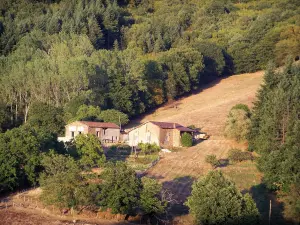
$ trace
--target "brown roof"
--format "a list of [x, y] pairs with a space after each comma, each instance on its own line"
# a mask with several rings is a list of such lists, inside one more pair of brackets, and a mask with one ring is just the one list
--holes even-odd
[[152, 123], [158, 126], [163, 129], [176, 129], [180, 131], [187, 132], [195, 132], [195, 130], [185, 127], [177, 123], [166, 122], [162, 122], [150, 121]]
[[84, 121], [79, 121], [82, 123], [90, 127], [101, 128], [112, 128], [119, 129], [119, 126], [113, 123], [104, 122], [100, 122]]

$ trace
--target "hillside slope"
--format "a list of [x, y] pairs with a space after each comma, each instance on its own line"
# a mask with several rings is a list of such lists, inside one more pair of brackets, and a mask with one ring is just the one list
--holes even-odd
[[158, 109], [154, 112], [143, 117], [133, 122], [135, 124], [151, 120], [160, 121], [177, 122], [183, 125], [194, 125], [210, 135], [210, 138], [192, 147], [176, 153], [166, 154], [158, 164], [149, 171], [149, 176], [158, 177], [162, 182], [171, 180], [179, 176], [192, 176], [197, 177], [210, 169], [210, 166], [204, 162], [205, 156], [209, 154], [215, 154], [219, 158], [225, 158], [229, 149], [235, 147], [244, 148], [245, 146], [234, 141], [226, 139], [223, 134], [224, 127], [227, 115], [232, 106], [239, 103], [243, 103], [251, 106], [257, 92], [263, 79], [263, 71], [250, 74], [245, 74], [233, 76], [220, 80], [209, 86], [204, 88], [201, 92], [182, 99], [171, 105], [179, 105], [175, 107], [166, 106]]
[[[182, 99], [171, 105], [167, 105], [158, 109], [154, 112], [134, 121], [133, 124], [137, 124], [143, 122], [151, 120], [177, 122], [183, 125], [194, 125], [210, 135], [209, 139], [201, 142], [190, 148], [183, 149], [177, 152], [164, 154], [158, 164], [149, 170], [147, 176], [156, 178], [163, 184], [164, 188], [168, 190], [172, 193], [176, 203], [171, 212], [180, 217], [176, 217], [180, 224], [188, 224], [191, 220], [191, 216], [182, 216], [188, 213], [187, 209], [183, 204], [190, 193], [193, 180], [205, 174], [212, 169], [210, 165], [205, 162], [205, 156], [209, 154], [215, 154], [218, 159], [226, 159], [228, 150], [235, 147], [245, 149], [247, 145], [236, 143], [235, 141], [226, 139], [223, 134], [224, 127], [227, 115], [232, 106], [239, 103], [243, 103], [252, 106], [257, 91], [262, 83], [264, 71], [260, 71], [252, 74], [243, 74], [229, 77], [218, 81], [204, 88], [201, 92]], [[227, 176], [234, 181], [240, 190], [245, 191], [249, 191], [261, 186], [262, 174], [258, 171], [254, 162], [245, 162], [232, 165], [225, 165], [220, 168]], [[268, 219], [266, 203], [270, 198], [264, 193], [259, 198], [265, 199], [257, 206], [261, 208], [261, 212], [264, 219]], [[274, 212], [274, 224], [281, 224], [282, 219], [279, 212]], [[177, 108], [172, 106], [177, 105]]]
[[[149, 120], [158, 121], [177, 122], [187, 126], [192, 124], [211, 135], [211, 139], [223, 139], [223, 131], [224, 123], [226, 120], [227, 115], [231, 107], [239, 103], [243, 103], [251, 106], [256, 94], [256, 92], [262, 83], [263, 75], [263, 71], [258, 71], [260, 72], [237, 75], [216, 81], [209, 85], [203, 88], [201, 92], [182, 99], [176, 102], [171, 105], [167, 105], [158, 109], [152, 113], [134, 121], [133, 124], [149, 121]], [[177, 105], [177, 108], [172, 106]]]

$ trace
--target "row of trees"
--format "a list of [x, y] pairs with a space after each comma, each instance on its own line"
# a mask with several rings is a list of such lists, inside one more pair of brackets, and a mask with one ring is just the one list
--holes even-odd
[[[276, 69], [274, 64], [270, 64], [268, 70], [266, 71], [263, 84], [257, 95], [257, 99], [254, 103], [254, 107], [252, 111], [245, 105], [239, 104], [233, 107], [229, 113], [225, 129], [225, 133], [227, 137], [232, 138], [238, 141], [249, 141], [249, 151], [254, 151], [260, 154], [258, 161], [258, 167], [264, 174], [264, 181], [268, 188], [273, 191], [278, 191], [285, 204], [285, 212], [286, 216], [298, 222], [300, 221], [300, 209], [299, 211], [300, 197], [299, 193], [300, 187], [300, 170], [299, 163], [300, 157], [299, 134], [300, 126], [299, 121], [300, 103], [300, 69], [299, 64], [293, 64], [293, 60], [289, 59], [284, 68]], [[239, 158], [244, 156], [235, 155]], [[247, 156], [245, 151], [245, 158]]]
[[201, 53], [193, 49], [173, 49], [161, 55], [160, 60], [145, 59], [140, 51], [131, 49], [120, 51], [95, 50], [86, 36], [61, 34], [47, 35], [40, 31], [34, 31], [22, 38], [15, 49], [9, 56], [1, 58], [1, 65], [0, 80], [2, 87], [0, 96], [13, 123], [17, 124], [21, 121], [27, 122], [32, 105], [38, 102], [61, 108], [74, 108], [79, 102], [104, 109], [109, 109], [113, 108], [130, 116], [139, 114], [166, 101], [188, 92], [199, 85], [201, 78], [200, 73], [204, 67]]
[[264, 172], [264, 181], [271, 190], [279, 190], [282, 194], [286, 204], [286, 208], [285, 212], [287, 216], [298, 222], [300, 221], [300, 211], [299, 207], [300, 201], [300, 197], [299, 193], [300, 187], [300, 166], [299, 162], [300, 158], [300, 147], [299, 143], [300, 133], [300, 87], [300, 69], [299, 65], [293, 65], [289, 61], [285, 68], [280, 70], [275, 71], [274, 66], [270, 66], [265, 75], [264, 83], [258, 94], [251, 119], [251, 125], [249, 137], [249, 149], [258, 152], [261, 156], [258, 162], [259, 169]]
[[[272, 63], [270, 63], [265, 73], [263, 84], [257, 94], [257, 99], [254, 103], [254, 108], [250, 111], [247, 105], [241, 104], [235, 105], [229, 112], [225, 128], [225, 135], [240, 142], [248, 141], [250, 151], [254, 151], [260, 154], [257, 160], [257, 164], [260, 171], [264, 172], [264, 182], [271, 191], [276, 191], [285, 204], [285, 217], [296, 222], [300, 222], [300, 209], [299, 211], [300, 197], [299, 193], [300, 187], [300, 169], [299, 165], [300, 155], [299, 137], [300, 107], [299, 103], [300, 97], [300, 91], [299, 87], [300, 81], [300, 68], [298, 63], [294, 63], [292, 58], [287, 58], [285, 66], [279, 69]], [[243, 152], [243, 155], [235, 150], [230, 153], [232, 158], [239, 160], [251, 158], [250, 152]], [[209, 156], [206, 161], [216, 166], [218, 162], [215, 157]]]
[[[96, 166], [103, 166], [106, 160], [101, 144], [97, 137], [92, 135], [79, 135], [76, 140], [70, 143], [66, 147], [64, 144], [57, 142], [57, 137], [43, 130], [38, 130], [26, 125], [18, 128], [15, 128], [0, 135], [0, 192], [6, 192], [27, 187], [39, 185], [39, 175], [46, 169], [43, 163], [45, 161], [44, 156], [46, 154], [68, 154], [77, 164], [81, 170], [88, 170]], [[56, 163], [49, 158], [46, 163]], [[68, 165], [61, 164], [60, 167], [64, 167]]]
[[103, 109], [115, 109], [131, 116], [140, 114], [169, 100], [187, 93], [217, 76], [241, 72], [248, 72], [263, 68], [270, 59], [276, 58], [279, 65], [289, 52], [295, 59], [299, 54], [299, 2], [290, 0], [266, 2], [262, 0], [241, 2], [220, 0], [184, 1], [151, 0], [143, 1], [79, 0], [44, 1], [3, 0], [0, 5], [0, 122], [3, 130], [27, 122], [32, 106], [36, 101], [60, 108], [76, 108], [78, 102]]
[[78, 163], [72, 157], [51, 153], [44, 156], [42, 163], [45, 169], [40, 178], [41, 187], [43, 191], [41, 198], [47, 204], [55, 205], [61, 209], [66, 208], [71, 208], [80, 211], [84, 208], [92, 210], [98, 210], [99, 206], [103, 210], [109, 209], [113, 213], [129, 214], [131, 215], [142, 212], [144, 214], [163, 213], [167, 205], [167, 199], [164, 199], [161, 192], [162, 186], [153, 179], [147, 178], [137, 178], [135, 171], [127, 167], [125, 163], [121, 162], [106, 165], [103, 172], [99, 175], [93, 173], [83, 172]]

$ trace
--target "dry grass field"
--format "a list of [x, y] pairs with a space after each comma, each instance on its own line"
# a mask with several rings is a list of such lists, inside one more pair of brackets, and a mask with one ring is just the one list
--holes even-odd
[[[178, 152], [172, 153], [166, 153], [160, 162], [148, 172], [149, 176], [157, 177], [162, 182], [169, 181], [177, 177], [190, 176], [196, 178], [204, 174], [211, 169], [210, 165], [205, 162], [205, 156], [209, 154], [215, 154], [220, 159], [226, 159], [228, 150], [235, 147], [245, 149], [248, 145], [236, 143], [235, 141], [226, 139], [223, 134], [224, 127], [228, 112], [234, 104], [243, 103], [252, 106], [256, 93], [262, 83], [263, 71], [250, 74], [245, 74], [233, 76], [220, 80], [206, 87], [200, 92], [182, 99], [177, 102], [177, 108], [167, 106], [159, 108], [156, 111], [137, 120], [133, 123], [141, 123], [149, 120], [173, 122], [177, 122], [187, 126], [194, 125], [210, 136], [208, 140], [205, 140], [190, 148], [184, 149]], [[229, 174], [232, 167], [223, 167], [224, 172]], [[237, 182], [240, 187], [246, 189], [248, 185]], [[235, 165], [234, 167], [239, 167], [242, 172], [246, 165]], [[257, 170], [248, 165], [247, 171]], [[261, 176], [257, 173], [257, 179]]]
[[[170, 190], [174, 195], [176, 203], [171, 211], [175, 216], [175, 220], [182, 224], [187, 224], [192, 223], [187, 209], [183, 204], [190, 193], [192, 182], [212, 169], [210, 165], [205, 162], [205, 156], [211, 154], [215, 154], [218, 159], [226, 159], [227, 155], [229, 149], [234, 148], [246, 149], [248, 144], [239, 144], [232, 140], [229, 140], [224, 137], [224, 129], [225, 123], [228, 113], [232, 106], [239, 103], [244, 103], [251, 107], [256, 96], [256, 93], [263, 81], [263, 77], [264, 71], [254, 73], [237, 75], [219, 80], [205, 87], [199, 92], [181, 99], [176, 102], [160, 108], [149, 114], [135, 120], [132, 124], [137, 124], [148, 121], [154, 121], [177, 122], [185, 126], [194, 125], [210, 136], [210, 138], [201, 142], [190, 148], [183, 149], [177, 152], [169, 153], [165, 153], [157, 165], [149, 170], [147, 176], [158, 179], [166, 189]], [[269, 195], [261, 184], [262, 174], [258, 171], [254, 162], [249, 161], [231, 165], [225, 165], [220, 168], [230, 179], [234, 181], [239, 189], [243, 192], [251, 192], [256, 200], [263, 217], [263, 221], [267, 223], [268, 215], [268, 207], [267, 203], [272, 196]], [[279, 203], [275, 202], [277, 208], [274, 210], [272, 224], [285, 224], [282, 218], [281, 211]]]

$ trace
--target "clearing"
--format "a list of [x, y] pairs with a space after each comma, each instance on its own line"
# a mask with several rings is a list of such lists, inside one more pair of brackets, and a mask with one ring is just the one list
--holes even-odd
[[171, 180], [177, 177], [181, 177], [187, 175], [197, 177], [205, 173], [211, 168], [209, 164], [205, 163], [205, 156], [209, 154], [215, 154], [219, 159], [226, 158], [229, 149], [235, 147], [245, 149], [248, 145], [239, 144], [234, 141], [226, 139], [223, 134], [225, 123], [229, 111], [235, 104], [242, 103], [252, 106], [254, 99], [263, 79], [263, 71], [254, 73], [231, 76], [217, 81], [204, 88], [201, 92], [182, 99], [176, 102], [177, 108], [168, 106], [162, 107], [138, 120], [134, 121], [135, 124], [151, 120], [171, 122], [177, 122], [185, 126], [194, 125], [210, 136], [209, 139], [202, 142], [190, 148], [185, 149], [175, 153], [165, 154], [162, 160], [153, 168], [149, 172], [149, 176], [158, 177], [162, 182]]
[[[211, 154], [215, 154], [218, 159], [226, 159], [227, 155], [229, 149], [234, 148], [246, 149], [248, 144], [239, 144], [234, 141], [226, 139], [223, 134], [225, 123], [229, 110], [235, 105], [239, 103], [244, 103], [251, 107], [256, 96], [256, 93], [263, 81], [263, 71], [258, 72], [231, 76], [214, 82], [205, 87], [199, 92], [179, 100], [174, 103], [161, 107], [153, 112], [133, 121], [134, 125], [151, 120], [155, 121], [176, 122], [186, 126], [194, 125], [210, 136], [209, 140], [205, 140], [190, 148], [183, 149], [177, 152], [169, 153], [165, 153], [157, 165], [152, 168], [148, 171], [147, 176], [158, 179], [164, 187], [172, 192], [176, 201], [171, 211], [179, 224], [187, 224], [191, 223], [191, 219], [188, 214], [188, 210], [183, 204], [188, 196], [190, 195], [192, 182], [212, 169], [210, 165], [205, 162], [205, 156]], [[262, 215], [264, 222], [268, 222], [269, 199], [273, 200], [272, 224], [286, 224], [282, 216], [281, 211], [282, 205], [275, 200], [274, 197], [268, 194], [265, 188], [261, 183], [262, 178], [262, 174], [258, 171], [254, 162], [249, 161], [231, 165], [225, 165], [220, 168], [229, 178], [233, 180], [241, 191], [246, 192], [251, 192], [255, 200]]]

